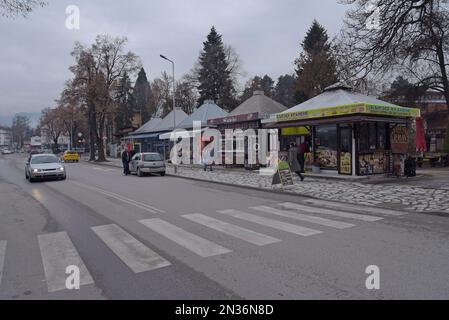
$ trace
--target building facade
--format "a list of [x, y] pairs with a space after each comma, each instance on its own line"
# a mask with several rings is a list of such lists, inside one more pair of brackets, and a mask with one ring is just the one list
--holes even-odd
[[11, 129], [7, 128], [0, 128], [0, 148], [10, 148], [12, 145], [12, 133]]

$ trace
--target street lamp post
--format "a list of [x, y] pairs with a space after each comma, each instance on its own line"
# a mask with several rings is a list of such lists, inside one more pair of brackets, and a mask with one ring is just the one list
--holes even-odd
[[159, 56], [163, 59], [168, 61], [172, 63], [172, 68], [173, 86], [173, 110], [174, 126], [173, 130], [175, 130], [176, 126], [176, 115], [175, 96], [176, 92], [175, 75], [175, 66], [174, 62], [163, 55], [162, 54]]

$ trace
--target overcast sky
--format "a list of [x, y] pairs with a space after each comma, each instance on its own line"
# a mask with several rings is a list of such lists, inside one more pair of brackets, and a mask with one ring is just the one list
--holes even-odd
[[[76, 40], [88, 45], [92, 43], [98, 33], [129, 37], [128, 49], [134, 52], [141, 58], [149, 79], [157, 78], [163, 70], [170, 70], [170, 65], [159, 57], [160, 52], [176, 61], [176, 77], [180, 77], [191, 69], [197, 58], [203, 42], [213, 24], [222, 35], [224, 42], [233, 46], [239, 55], [249, 76], [268, 74], [274, 79], [283, 74], [293, 72], [293, 62], [299, 53], [299, 45], [314, 18], [326, 27], [331, 38], [340, 30], [347, 6], [339, 4], [337, 0], [165, 0], [129, 0], [125, 1], [111, 0], [49, 0], [49, 5], [35, 10], [28, 18], [7, 19], [0, 16], [0, 116], [9, 115], [19, 112], [37, 112], [46, 107], [52, 107], [64, 84], [72, 76], [67, 67], [74, 63], [70, 53]], [[68, 30], [65, 26], [66, 15], [65, 10], [68, 5], [76, 5], [80, 8], [81, 20], [80, 30]]]

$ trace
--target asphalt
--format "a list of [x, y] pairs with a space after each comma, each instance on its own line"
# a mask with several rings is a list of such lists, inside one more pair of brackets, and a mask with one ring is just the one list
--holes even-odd
[[[154, 176], [143, 178], [122, 175], [120, 169], [85, 163], [68, 164], [68, 180], [30, 184], [24, 177], [24, 158], [13, 156], [0, 158], [0, 241], [7, 240], [2, 279], [0, 283], [0, 299], [442, 299], [449, 299], [449, 218], [410, 213], [402, 216], [375, 215], [385, 219], [369, 222], [307, 213], [303, 214], [355, 224], [352, 228], [338, 229], [253, 210], [256, 205], [279, 209], [282, 202], [302, 203], [306, 199], [295, 195], [278, 194], [176, 178]], [[77, 291], [63, 290], [49, 294], [37, 235], [66, 232], [93, 278], [94, 284], [83, 286]], [[169, 267], [135, 274], [90, 228], [112, 224], [119, 226], [127, 233], [171, 263]], [[231, 252], [203, 258], [181, 244], [138, 222], [150, 219], [160, 219], [195, 235], [226, 248]], [[208, 228], [182, 216], [198, 213], [281, 240], [261, 247]], [[224, 210], [239, 210], [261, 217], [315, 229], [322, 233], [305, 237], [217, 212]], [[368, 276], [364, 271], [370, 264], [380, 267], [380, 290], [368, 290], [364, 284]]]

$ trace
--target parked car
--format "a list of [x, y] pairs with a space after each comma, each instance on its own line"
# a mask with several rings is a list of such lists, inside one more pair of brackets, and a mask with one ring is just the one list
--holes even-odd
[[4, 155], [8, 155], [13, 154], [13, 151], [12, 151], [8, 149], [4, 149], [3, 151], [2, 149], [2, 154]]
[[67, 176], [65, 167], [55, 155], [51, 154], [37, 154], [31, 156], [30, 160], [26, 163], [25, 170], [25, 176], [31, 183], [37, 180], [54, 179], [58, 179], [65, 180]]
[[131, 173], [136, 173], [140, 177], [144, 176], [144, 175], [153, 173], [158, 174], [165, 177], [166, 171], [166, 167], [165, 162], [162, 155], [158, 153], [136, 153], [132, 158], [130, 165], [130, 169]]
[[75, 151], [65, 151], [61, 156], [61, 160], [65, 162], [79, 162], [79, 154]]

